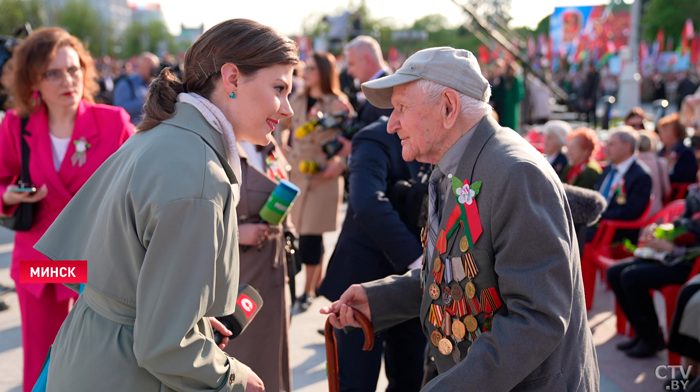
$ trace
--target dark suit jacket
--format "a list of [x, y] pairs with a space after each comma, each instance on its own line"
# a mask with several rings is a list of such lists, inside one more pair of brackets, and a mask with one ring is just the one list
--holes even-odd
[[387, 189], [398, 180], [407, 180], [416, 176], [421, 164], [417, 162], [406, 163], [402, 157], [402, 147], [398, 135], [387, 133], [386, 119], [373, 123], [361, 131], [353, 138], [352, 155], [349, 168], [349, 200], [347, 214], [334, 252], [329, 263], [326, 276], [320, 290], [321, 294], [334, 302], [352, 284], [368, 282], [398, 273], [405, 273], [409, 264], [415, 261], [422, 254], [422, 248], [418, 239], [414, 236], [400, 219], [398, 212], [394, 210], [386, 195]]
[[552, 166], [555, 170], [556, 174], [560, 176], [565, 167], [568, 165], [568, 160], [566, 156], [563, 152], [564, 151], [560, 151], [557, 156], [557, 157], [552, 164]]
[[[391, 116], [393, 109], [381, 109], [373, 106], [367, 99], [362, 105], [358, 111], [358, 122], [362, 123], [365, 126], [369, 125], [378, 120], [382, 116]], [[385, 71], [379, 76], [382, 77], [386, 76], [389, 74]]]
[[[697, 182], [696, 176], [698, 169], [698, 164], [693, 149], [685, 146], [682, 141], [676, 144], [671, 151], [671, 154], [676, 153], [675, 163], [672, 166], [670, 161], [669, 165], [670, 183], [693, 183]], [[666, 155], [668, 149], [664, 148], [659, 154], [662, 157]]]
[[[646, 168], [641, 165], [635, 160], [630, 167], [624, 176], [625, 184], [625, 190], [627, 195], [625, 204], [618, 204], [616, 197], [612, 197], [608, 205], [601, 218], [602, 219], [608, 219], [629, 221], [638, 219], [642, 216], [648, 206], [651, 193], [652, 183], [651, 177]], [[612, 165], [608, 165], [603, 171], [594, 190], [600, 190], [608, 174], [611, 170]]]
[[[652, 179], [646, 167], [641, 165], [635, 160], [625, 175], [626, 202], [618, 205], [617, 198], [613, 196], [610, 200], [606, 209], [600, 219], [608, 219], [629, 221], [639, 219], [644, 213], [649, 203], [652, 190]], [[613, 242], [618, 242], [628, 238], [633, 244], [637, 244], [640, 230], [630, 229], [623, 230], [617, 230], [613, 238]], [[602, 185], [611, 169], [611, 164], [603, 170], [594, 189], [600, 190]], [[592, 240], [596, 231], [596, 227], [589, 227], [587, 238], [588, 241]]]
[[[599, 373], [595, 349], [586, 315], [579, 255], [572, 217], [562, 184], [545, 158], [515, 132], [499, 126], [491, 116], [486, 116], [476, 128], [455, 173], [446, 173], [471, 182], [483, 181], [480, 192], [475, 199], [484, 231], [468, 252], [474, 259], [479, 271], [473, 282], [478, 293], [490, 287], [495, 287], [504, 305], [494, 315], [491, 330], [482, 332], [473, 342], [465, 340], [457, 344], [460, 355], [456, 364], [452, 354], [443, 356], [434, 345], [430, 345], [440, 375], [425, 386], [422, 392], [449, 391], [599, 391]], [[427, 288], [421, 291], [421, 270], [415, 269], [402, 276], [394, 276], [365, 284], [375, 331], [380, 331], [414, 317], [420, 317], [427, 336], [436, 330], [429, 320], [430, 304], [440, 304], [442, 299], [432, 301], [428, 288], [434, 281], [432, 270], [437, 250], [430, 247], [424, 267]], [[448, 241], [442, 258], [461, 257], [460, 241], [465, 232], [459, 227]], [[451, 190], [445, 199], [440, 228], [445, 230], [447, 218], [458, 203]], [[483, 326], [486, 314], [482, 312], [476, 315], [479, 327]], [[465, 278], [459, 283], [464, 288], [467, 282]]]

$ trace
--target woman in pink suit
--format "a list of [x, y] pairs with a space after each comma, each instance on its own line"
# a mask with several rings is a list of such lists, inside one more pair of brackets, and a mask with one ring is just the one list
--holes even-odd
[[[11, 276], [15, 281], [21, 310], [24, 357], [23, 391], [30, 392], [39, 375], [49, 348], [69, 311], [69, 300], [78, 296], [71, 290], [59, 284], [23, 284], [19, 282], [19, 264], [21, 260], [46, 260], [45, 256], [32, 248], [70, 200], [93, 173], [134, 131], [126, 112], [120, 108], [93, 104], [92, 97], [97, 88], [94, 78], [96, 74], [92, 59], [78, 39], [59, 28], [47, 28], [35, 31], [17, 49], [13, 58], [14, 64], [13, 93], [16, 109], [7, 113], [0, 127], [0, 193], [2, 197], [1, 214], [12, 215], [21, 202], [37, 203], [31, 230], [16, 233], [12, 258]], [[25, 136], [30, 152], [29, 170], [31, 179], [37, 190], [33, 193], [12, 191], [21, 172], [21, 121], [22, 117], [28, 117]]]

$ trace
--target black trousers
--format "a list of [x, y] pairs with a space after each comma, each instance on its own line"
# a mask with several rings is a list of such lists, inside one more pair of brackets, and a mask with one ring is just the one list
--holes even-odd
[[693, 265], [687, 263], [683, 263], [670, 267], [653, 260], [636, 259], [628, 262], [621, 262], [609, 268], [607, 272], [607, 279], [614, 292], [620, 307], [639, 336], [648, 340], [654, 340], [659, 329], [659, 323], [650, 289], [657, 289], [670, 284], [684, 284], [687, 280]]
[[683, 287], [679, 294], [676, 310], [670, 329], [669, 338], [668, 349], [680, 355], [691, 358], [700, 362], [700, 342], [696, 339], [679, 333], [679, 328], [685, 307], [692, 296], [700, 290], [700, 284], [694, 284]]
[[393, 327], [376, 335], [374, 347], [371, 351], [363, 351], [364, 335], [360, 328], [346, 334], [341, 330], [335, 330], [338, 349], [340, 392], [375, 392], [379, 375], [383, 355], [385, 359], [385, 369], [389, 384], [386, 392], [418, 392], [421, 387], [425, 349], [427, 340], [422, 330], [419, 319], [416, 318]]

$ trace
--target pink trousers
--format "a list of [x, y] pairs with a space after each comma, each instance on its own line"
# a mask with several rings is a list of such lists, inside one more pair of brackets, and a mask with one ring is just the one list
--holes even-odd
[[[22, 321], [22, 339], [24, 359], [23, 392], [31, 392], [40, 374], [48, 352], [62, 324], [69, 312], [69, 306], [70, 300], [56, 302], [56, 295], [55, 284], [50, 284], [45, 287], [42, 296], [38, 298], [26, 290], [26, 284], [22, 284], [16, 281], [16, 289], [19, 301]], [[75, 298], [79, 297], [76, 292]]]

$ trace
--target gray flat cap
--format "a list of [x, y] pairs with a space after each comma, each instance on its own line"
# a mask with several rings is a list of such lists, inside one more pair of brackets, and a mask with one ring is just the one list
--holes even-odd
[[421, 50], [409, 57], [399, 70], [394, 74], [361, 84], [363, 92], [371, 104], [379, 108], [393, 108], [391, 101], [393, 87], [421, 79], [426, 79], [453, 89], [475, 99], [487, 102], [490, 95], [489, 83], [481, 73], [478, 61], [472, 53], [466, 50], [449, 47], [438, 47]]

